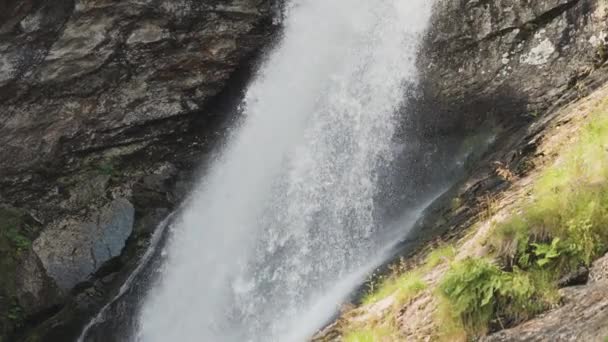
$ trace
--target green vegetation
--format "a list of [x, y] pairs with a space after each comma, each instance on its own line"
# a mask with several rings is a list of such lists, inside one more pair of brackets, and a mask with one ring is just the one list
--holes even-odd
[[431, 269], [441, 264], [449, 262], [453, 260], [456, 255], [456, 249], [451, 245], [446, 245], [441, 247], [440, 247], [433, 250], [427, 255], [425, 263], [425, 268]]
[[16, 298], [17, 289], [16, 278], [19, 263], [23, 256], [23, 252], [31, 247], [31, 241], [28, 237], [28, 228], [24, 221], [24, 215], [21, 211], [13, 209], [0, 208], [0, 337], [5, 336], [21, 325], [24, 318], [24, 313]]
[[529, 201], [520, 203], [520, 210], [503, 222], [496, 224], [489, 242], [498, 261], [498, 265], [487, 258], [469, 259], [452, 264], [448, 272], [440, 282], [438, 292], [443, 300], [438, 316], [439, 326], [446, 329], [445, 335], [459, 334], [467, 338], [483, 335], [492, 327], [503, 328], [530, 318], [558, 302], [557, 285], [558, 279], [581, 265], [589, 266], [593, 260], [605, 252], [608, 245], [608, 144], [608, 114], [598, 110], [592, 117], [592, 122], [583, 128], [577, 142], [564, 150], [558, 163], [544, 171], [536, 183]]
[[344, 342], [381, 342], [385, 341], [388, 342], [398, 340], [398, 334], [395, 329], [388, 327], [375, 327], [373, 328], [366, 328], [352, 331], [348, 333], [344, 336]]
[[[575, 142], [564, 142], [557, 162], [539, 174], [528, 197], [515, 204], [515, 209], [511, 216], [493, 225], [487, 243], [487, 256], [454, 261], [457, 251], [453, 246], [443, 246], [432, 251], [427, 256], [423, 265], [404, 274], [406, 267], [397, 267], [393, 274], [365, 297], [362, 304], [371, 305], [392, 295], [396, 299], [392, 309], [376, 321], [361, 323], [350, 322], [342, 331], [347, 342], [394, 340], [399, 310], [429, 286], [433, 286], [438, 309], [435, 314], [435, 326], [439, 329], [437, 338], [448, 341], [473, 340], [489, 332], [509, 327], [529, 319], [555, 305], [561, 300], [558, 291], [558, 280], [583, 265], [588, 266], [608, 249], [608, 155], [608, 99], [590, 116], [588, 124], [581, 129]], [[449, 264], [449, 268], [437, 283], [426, 284], [422, 276], [443, 264]], [[487, 209], [480, 214], [482, 219], [493, 219], [499, 206], [490, 198], [481, 200]], [[455, 200], [453, 206], [461, 205]]]
[[433, 250], [427, 255], [424, 265], [418, 269], [410, 272], [404, 272], [405, 267], [400, 266], [393, 270], [393, 274], [383, 281], [380, 282], [379, 286], [371, 286], [369, 292], [364, 298], [362, 302], [367, 305], [381, 301], [389, 296], [394, 295], [400, 305], [412, 299], [427, 288], [427, 284], [422, 280], [421, 275], [422, 271], [429, 270], [441, 264], [449, 262], [453, 260], [456, 254], [456, 249], [451, 245], [444, 245]]
[[26, 235], [23, 219], [23, 215], [20, 211], [0, 208], [0, 253], [4, 254], [6, 253], [13, 257], [15, 253], [18, 253], [29, 248], [31, 245], [31, 240]]
[[[389, 319], [380, 318], [363, 323], [350, 323], [341, 329], [346, 342], [366, 342], [391, 341], [400, 340], [398, 331], [395, 327], [397, 324], [398, 311], [407, 303], [414, 299], [423, 291], [427, 288], [427, 284], [422, 279], [419, 270], [411, 272], [401, 273], [405, 268], [403, 265], [399, 265], [388, 278], [381, 282], [378, 288], [371, 287], [369, 293], [364, 297], [362, 301], [364, 305], [372, 305], [392, 296], [393, 302], [390, 309], [391, 313], [385, 316]], [[441, 254], [447, 254], [445, 249]], [[439, 253], [435, 258], [439, 259]]]
[[588, 265], [608, 247], [608, 205], [608, 115], [596, 113], [594, 120], [583, 129], [578, 142], [563, 153], [563, 159], [553, 167], [545, 171], [537, 182], [532, 195], [532, 200], [524, 205], [521, 213], [497, 225], [495, 238], [490, 242], [498, 252], [499, 256], [509, 264], [526, 269], [535, 264], [539, 267], [548, 267], [563, 273], [581, 265]]
[[8, 312], [7, 317], [9, 320], [17, 322], [21, 322], [24, 318], [24, 313], [22, 307], [17, 304], [13, 304], [10, 308]]
[[14, 247], [19, 251], [24, 250], [30, 247], [31, 245], [31, 241], [25, 236], [20, 233], [19, 229], [13, 226], [14, 227], [9, 227], [4, 233], [6, 234], [5, 235]]
[[449, 335], [454, 332], [454, 327], [459, 328], [469, 337], [480, 336], [486, 333], [492, 323], [502, 327], [507, 323], [521, 322], [544, 310], [554, 303], [557, 297], [543, 273], [539, 272], [526, 272], [516, 269], [511, 272], [503, 271], [489, 259], [485, 258], [467, 259], [451, 264], [450, 269], [441, 281], [438, 287], [439, 294], [445, 300], [442, 318], [442, 325], [450, 329]]
[[367, 305], [375, 303], [389, 296], [394, 295], [398, 303], [404, 303], [414, 298], [418, 294], [426, 288], [426, 283], [421, 279], [419, 274], [415, 272], [411, 272], [398, 276], [393, 276], [384, 281], [377, 290], [369, 294], [363, 299], [363, 303]]

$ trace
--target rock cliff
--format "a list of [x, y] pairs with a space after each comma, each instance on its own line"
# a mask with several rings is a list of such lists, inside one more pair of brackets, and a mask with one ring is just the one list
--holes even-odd
[[[1, 0], [0, 5], [0, 162], [0, 251], [2, 280], [0, 285], [0, 340], [12, 340], [54, 315], [61, 317], [54, 324], [90, 314], [121, 281], [121, 276], [110, 282], [111, 275], [126, 273], [158, 222], [183, 199], [189, 188], [190, 177], [213, 144], [221, 141], [222, 127], [231, 117], [227, 104], [237, 100], [258, 54], [274, 32], [276, 4], [269, 0], [200, 1], [180, 0], [113, 1], [97, 0], [23, 1]], [[76, 301], [84, 310], [74, 315]], [[44, 331], [39, 338], [50, 340]]]

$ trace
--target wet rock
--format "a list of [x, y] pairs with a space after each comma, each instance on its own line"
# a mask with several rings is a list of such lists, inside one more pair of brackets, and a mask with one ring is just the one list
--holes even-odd
[[130, 202], [124, 199], [117, 199], [91, 216], [87, 222], [67, 221], [44, 230], [34, 243], [34, 249], [48, 273], [62, 290], [68, 290], [78, 283], [85, 280], [108, 260], [119, 255], [124, 247], [127, 239], [132, 232], [134, 220], [134, 207]]
[[[35, 218], [37, 230], [28, 235], [35, 251], [26, 259], [10, 259], [10, 282], [0, 282], [0, 308], [4, 313], [14, 302], [4, 301], [3, 293], [15, 294], [16, 269], [20, 267], [24, 295], [17, 294], [19, 307], [35, 316], [34, 325], [44, 321], [55, 327], [70, 325], [76, 332], [86, 319], [124, 279], [124, 274], [135, 264], [151, 232], [179, 203], [191, 187], [191, 175], [222, 134], [223, 124], [232, 118], [225, 104], [239, 99], [257, 54], [270, 40], [275, 29], [273, 0], [179, 0], [75, 1], [0, 0], [0, 177], [0, 205], [21, 208]], [[21, 327], [19, 332], [0, 315], [0, 340], [19, 340], [29, 336], [33, 327]], [[57, 301], [40, 299], [58, 288], [66, 295]], [[118, 275], [102, 282], [90, 277], [96, 270], [103, 279], [110, 272]], [[46, 336], [44, 331], [32, 335], [51, 340], [66, 340], [60, 335]], [[54, 316], [54, 304], [67, 309]], [[14, 256], [13, 247], [5, 253]]]
[[508, 0], [490, 1], [446, 0], [437, 2], [430, 33], [426, 40], [419, 67], [423, 74], [427, 96], [437, 103], [435, 112], [419, 119], [432, 122], [434, 130], [448, 133], [457, 130], [471, 130], [489, 117], [508, 125], [524, 125], [548, 109], [556, 108], [588, 93], [607, 79], [605, 60], [599, 61], [596, 56], [608, 45], [608, 12], [604, 0], [570, 0], [526, 1]]

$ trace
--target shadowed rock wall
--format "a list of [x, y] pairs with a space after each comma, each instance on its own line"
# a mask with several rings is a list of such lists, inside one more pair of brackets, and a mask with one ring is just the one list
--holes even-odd
[[[74, 316], [83, 321], [114, 291], [146, 245], [150, 232], [184, 197], [191, 183], [191, 176], [214, 144], [221, 141], [224, 123], [231, 118], [230, 104], [238, 99], [257, 55], [275, 30], [275, 3], [270, 0], [145, 0], [141, 1], [85, 0], [0, 0], [0, 210], [0, 222], [9, 222], [0, 230], [0, 271], [9, 278], [0, 282], [0, 339], [18, 340], [22, 334], [52, 316], [57, 331]], [[81, 322], [77, 322], [63, 335], [50, 335], [46, 327], [37, 335], [38, 339], [71, 339]]]

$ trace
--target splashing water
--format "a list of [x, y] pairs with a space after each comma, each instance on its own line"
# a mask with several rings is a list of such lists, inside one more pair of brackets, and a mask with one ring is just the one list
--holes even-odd
[[[377, 212], [378, 177], [390, 167], [394, 152], [392, 139], [400, 120], [404, 120], [403, 107], [408, 87], [415, 84], [417, 76], [415, 61], [418, 45], [430, 15], [432, 2], [427, 0], [294, 0], [287, 5], [283, 40], [266, 60], [248, 91], [242, 106], [243, 120], [233, 129], [232, 137], [190, 198], [166, 247], [167, 258], [157, 285], [149, 292], [141, 313], [136, 339], [143, 342], [170, 341], [299, 341], [310, 335], [332, 314], [359, 277], [388, 244], [379, 237], [386, 228]], [[325, 305], [317, 306], [320, 297]]]

